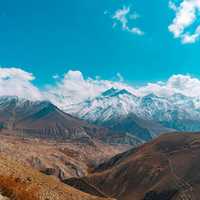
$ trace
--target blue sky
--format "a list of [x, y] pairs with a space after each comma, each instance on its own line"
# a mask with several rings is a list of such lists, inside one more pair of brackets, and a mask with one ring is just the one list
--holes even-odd
[[[103, 0], [99, 1], [89, 0], [85, 1], [81, 0], [61, 0], [57, 1], [51, 0], [21, 0], [15, 1], [8, 0], [1, 1], [0, 12], [0, 65], [6, 67], [15, 66], [33, 73], [37, 78], [34, 83], [42, 88], [45, 84], [49, 84], [53, 81], [52, 76], [56, 74], [63, 74], [70, 70], [80, 70], [85, 76], [94, 77], [98, 75], [105, 79], [112, 79], [118, 72], [122, 75], [126, 81], [135, 84], [143, 84], [154, 81], [162, 80], [166, 80], [174, 74], [191, 74], [200, 78], [200, 59], [199, 55], [200, 45], [200, 41], [196, 41], [189, 44], [184, 44], [180, 38], [174, 38], [174, 35], [168, 29], [178, 11], [169, 8], [169, 1], [156, 0], [152, 1], [142, 0]], [[128, 19], [127, 27], [139, 27], [144, 33], [144, 35], [137, 35], [123, 29], [119, 21], [112, 18], [117, 10], [124, 8], [122, 7], [130, 8], [129, 15], [136, 13], [141, 17], [134, 19]], [[194, 27], [185, 25], [188, 28], [195, 29], [196, 23]], [[175, 1], [178, 6], [181, 1]], [[198, 17], [195, 22], [198, 23]], [[116, 23], [115, 27], [112, 26]]]

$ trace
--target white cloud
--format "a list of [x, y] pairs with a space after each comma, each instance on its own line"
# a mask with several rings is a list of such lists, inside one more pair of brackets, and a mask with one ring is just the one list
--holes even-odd
[[32, 74], [32, 73], [27, 72], [18, 68], [0, 68], [0, 78], [5, 80], [14, 78], [18, 79], [31, 81], [35, 79], [35, 78]]
[[65, 108], [68, 105], [79, 103], [89, 98], [95, 97], [106, 90], [112, 87], [120, 89], [125, 89], [135, 95], [139, 96], [143, 96], [148, 94], [153, 93], [159, 96], [170, 96], [176, 93], [180, 93], [190, 97], [196, 96], [200, 96], [200, 80], [189, 75], [182, 75], [180, 74], [176, 75], [172, 75], [168, 80], [164, 82], [159, 81], [154, 83], [148, 83], [144, 86], [138, 87], [126, 84], [123, 78], [120, 73], [117, 73], [116, 78], [113, 79], [113, 81], [100, 79], [100, 77], [96, 77], [95, 79], [91, 78], [84, 78], [82, 73], [79, 71], [69, 71], [64, 75], [63, 79], [58, 82], [57, 84], [47, 88], [44, 95], [54, 103], [61, 108]]
[[133, 28], [132, 27], [129, 31], [129, 32], [134, 33], [138, 35], [144, 35], [144, 33], [145, 32], [141, 31], [142, 30], [136, 27]]
[[67, 106], [75, 103], [79, 103], [89, 98], [95, 97], [106, 90], [112, 87], [120, 89], [125, 89], [134, 94], [138, 96], [143, 96], [152, 93], [154, 93], [159, 96], [168, 96], [172, 95], [176, 93], [180, 93], [192, 97], [200, 97], [200, 79], [193, 77], [189, 75], [173, 75], [167, 80], [163, 82], [159, 81], [154, 83], [147, 83], [146, 85], [138, 87], [126, 84], [121, 74], [117, 73], [116, 77], [112, 80], [104, 80], [99, 77], [93, 78], [85, 78], [80, 71], [69, 71], [61, 78], [56, 79], [57, 83], [49, 86], [44, 89], [40, 89], [35, 86], [32, 82], [35, 77], [30, 73], [18, 68], [0, 68], [0, 95], [17, 96], [33, 100], [38, 100], [47, 99], [53, 102], [54, 104], [63, 109]]
[[116, 11], [112, 18], [115, 20], [119, 21], [122, 25], [122, 29], [125, 30], [127, 30], [128, 26], [127, 27], [128, 21], [127, 16], [130, 12], [130, 7], [126, 7], [124, 6], [123, 8]]
[[179, 74], [177, 75], [173, 75], [165, 82], [150, 83], [145, 86], [139, 88], [137, 92], [138, 92], [138, 95], [145, 95], [153, 92], [154, 93], [159, 96], [168, 96], [172, 95], [176, 93], [180, 93], [187, 96], [193, 97], [200, 96], [200, 80], [189, 75], [183, 75]]
[[191, 27], [196, 21], [200, 13], [200, 0], [182, 0], [182, 2], [178, 5], [176, 5], [173, 1], [169, 1], [169, 8], [173, 10], [175, 13], [175, 17], [172, 22], [169, 26], [168, 28], [170, 32], [172, 32], [175, 38], [180, 38], [183, 44], [194, 43], [200, 38], [200, 29], [198, 24], [197, 27], [194, 32], [188, 32], [187, 29]]
[[187, 33], [185, 33], [183, 38], [182, 39], [183, 44], [191, 43], [195, 43], [200, 37], [200, 25], [196, 28], [195, 33], [191, 34]]
[[117, 80], [117, 81], [102, 80], [100, 77], [96, 77], [95, 79], [91, 78], [84, 78], [82, 73], [79, 71], [73, 71], [69, 70], [60, 81], [58, 81], [56, 85], [48, 86], [48, 87], [44, 93], [46, 97], [47, 98], [60, 107], [63, 108], [64, 106], [76, 103], [79, 103], [89, 98], [92, 98], [98, 95], [106, 90], [112, 88], [110, 87], [121, 88], [121, 89], [125, 88], [132, 92], [135, 92], [134, 89], [123, 82], [123, 78], [119, 72], [116, 76]]
[[189, 75], [172, 75], [174, 76], [170, 77], [167, 83], [167, 85], [170, 89], [174, 89], [174, 92], [179, 92], [185, 95], [190, 96], [199, 96], [200, 94], [200, 80], [196, 78], [192, 77]]
[[38, 88], [33, 85], [31, 81], [35, 79], [35, 78], [32, 74], [22, 70], [18, 68], [0, 68], [0, 95], [3, 96], [17, 96], [29, 99], [33, 99], [34, 100], [43, 98]]
[[139, 15], [136, 13], [131, 13], [130, 7], [123, 6], [123, 8], [117, 10], [112, 17], [113, 21], [114, 19], [113, 27], [117, 27], [115, 26], [119, 23], [120, 24], [123, 31], [125, 31], [138, 35], [144, 35], [144, 32], [138, 27], [133, 27], [129, 26], [129, 21], [131, 20], [135, 20], [139, 18]]
[[176, 12], [177, 11], [177, 7], [175, 3], [173, 1], [169, 1], [169, 5], [168, 3], [169, 8]]

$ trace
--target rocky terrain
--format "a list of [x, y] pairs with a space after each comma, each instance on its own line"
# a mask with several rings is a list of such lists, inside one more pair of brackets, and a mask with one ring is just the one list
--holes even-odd
[[89, 171], [100, 163], [125, 150], [130, 147], [123, 145], [114, 146], [103, 143], [93, 140], [92, 143], [88, 143], [88, 141], [82, 142], [74, 140], [70, 140], [63, 142], [59, 142], [51, 140], [39, 139], [28, 138], [24, 138], [13, 136], [8, 136], [0, 135], [0, 153], [6, 156], [12, 157], [13, 160], [19, 161], [44, 173], [48, 175], [53, 175], [57, 177], [62, 180], [67, 178], [85, 176]]
[[1, 200], [67, 200], [104, 200], [109, 198], [102, 198], [93, 196], [77, 190], [69, 186], [65, 185], [55, 178], [53, 177], [47, 176], [41, 173], [23, 165], [21, 163], [14, 161], [10, 158], [8, 156], [4, 157], [5, 156], [0, 155], [0, 185], [1, 197], [0, 195]]
[[68, 184], [87, 192], [101, 196], [104, 194], [119, 200], [177, 200], [181, 199], [186, 200], [195, 200], [199, 199], [200, 191], [200, 178], [199, 174], [200, 168], [200, 164], [199, 160], [200, 154], [200, 134], [184, 133], [175, 133], [173, 134], [166, 134], [151, 142], [139, 147], [118, 155], [114, 157], [110, 160], [100, 165], [89, 175], [80, 179], [72, 178], [64, 181]]

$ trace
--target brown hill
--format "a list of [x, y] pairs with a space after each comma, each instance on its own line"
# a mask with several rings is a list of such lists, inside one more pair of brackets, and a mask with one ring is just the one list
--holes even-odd
[[26, 167], [14, 161], [7, 157], [0, 155], [0, 189], [1, 193], [0, 198], [6, 200], [103, 200], [108, 198], [101, 198], [90, 195], [79, 191], [75, 189], [65, 185], [56, 179], [52, 177], [46, 176], [36, 171]]
[[65, 183], [78, 188], [84, 191], [101, 196], [100, 192], [114, 198], [121, 200], [180, 200], [178, 199], [187, 200], [198, 200], [200, 193], [200, 160], [199, 162], [200, 154], [200, 134], [184, 133], [175, 133], [173, 134], [168, 134], [160, 137], [154, 141], [116, 156], [107, 162], [103, 163], [88, 176], [80, 179], [75, 178], [66, 180]]
[[30, 101], [25, 99], [21, 99], [17, 97], [0, 97], [0, 129], [2, 134], [6, 132], [12, 135], [16, 135], [26, 137], [52, 139], [54, 139], [62, 141], [68, 139], [76, 139], [83, 141], [92, 142], [92, 139], [97, 139], [107, 143], [122, 144], [128, 144], [136, 146], [140, 145], [142, 142], [141, 140], [128, 134], [123, 134], [114, 132], [109, 130], [109, 129], [93, 125], [72, 116], [62, 111], [50, 102], [46, 101]]

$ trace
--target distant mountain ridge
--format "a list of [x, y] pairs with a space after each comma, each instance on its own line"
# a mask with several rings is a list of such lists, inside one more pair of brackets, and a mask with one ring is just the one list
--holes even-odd
[[92, 125], [85, 121], [72, 116], [64, 112], [50, 102], [48, 101], [32, 101], [16, 97], [12, 97], [2, 96], [0, 99], [0, 121], [1, 133], [7, 133], [21, 136], [36, 138], [34, 137], [49, 139], [65, 140], [68, 139], [80, 140], [82, 142], [88, 142], [92, 144], [94, 141], [92, 140], [99, 140], [107, 143], [120, 144], [127, 144], [131, 145], [136, 146], [142, 143], [143, 141], [131, 135], [118, 132], [111, 131], [107, 128]]
[[4, 128], [17, 131], [23, 134], [26, 134], [45, 137], [50, 136], [57, 138], [83, 137], [90, 138], [95, 131], [95, 138], [100, 138], [107, 142], [128, 143], [136, 145], [150, 140], [157, 137], [162, 134], [167, 132], [182, 131], [200, 131], [200, 99], [188, 97], [178, 93], [168, 97], [159, 97], [152, 93], [142, 97], [136, 96], [127, 90], [123, 89], [110, 88], [94, 98], [85, 101], [81, 103], [68, 105], [63, 111], [48, 101], [32, 101], [15, 97], [0, 97], [0, 129]]
[[[144, 125], [147, 121], [147, 124], [152, 123], [151, 127], [154, 127], [154, 137], [157, 133], [168, 132], [175, 130], [184, 131], [200, 131], [200, 98], [195, 97], [195, 98], [185, 96], [182, 94], [175, 94], [168, 97], [159, 97], [152, 93], [145, 96], [141, 97], [136, 96], [125, 89], [121, 90], [113, 88], [110, 89], [103, 92], [103, 93], [92, 99], [89, 99], [81, 103], [68, 106], [67, 105], [65, 110], [73, 115], [85, 120], [98, 124], [106, 126], [116, 122], [117, 120], [121, 121], [122, 118], [125, 124], [126, 121], [125, 118], [128, 118], [130, 122], [130, 115], [135, 116], [133, 117], [144, 121]], [[159, 131], [156, 130], [157, 125]]]

